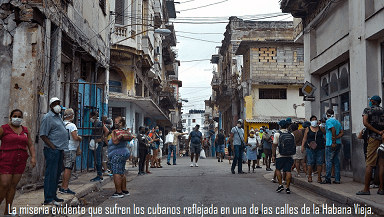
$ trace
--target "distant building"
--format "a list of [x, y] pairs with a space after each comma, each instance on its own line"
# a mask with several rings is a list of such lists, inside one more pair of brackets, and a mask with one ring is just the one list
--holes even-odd
[[189, 112], [185, 114], [182, 114], [183, 133], [184, 132], [190, 133], [194, 128], [197, 124], [200, 125], [200, 132], [202, 132], [204, 136], [206, 131], [204, 128], [204, 123], [205, 119], [204, 114], [205, 116], [205, 111], [203, 110], [189, 110]]

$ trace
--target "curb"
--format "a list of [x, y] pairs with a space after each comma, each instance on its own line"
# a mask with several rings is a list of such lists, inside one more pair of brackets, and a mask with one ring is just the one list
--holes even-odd
[[318, 194], [327, 198], [343, 204], [348, 204], [346, 205], [353, 207], [355, 203], [356, 204], [364, 204], [372, 208], [373, 213], [380, 216], [384, 213], [384, 205], [368, 200], [361, 198], [359, 198], [353, 195], [337, 190], [332, 190], [326, 189], [316, 185], [311, 184], [305, 181], [292, 177], [292, 183], [303, 188], [312, 192]]

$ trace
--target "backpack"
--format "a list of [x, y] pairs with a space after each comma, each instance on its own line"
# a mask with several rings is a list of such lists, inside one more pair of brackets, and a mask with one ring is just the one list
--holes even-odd
[[294, 136], [290, 133], [289, 132], [285, 133], [279, 131], [280, 134], [279, 139], [279, 144], [278, 146], [280, 155], [287, 156], [293, 155], [296, 154], [296, 149], [295, 140]]

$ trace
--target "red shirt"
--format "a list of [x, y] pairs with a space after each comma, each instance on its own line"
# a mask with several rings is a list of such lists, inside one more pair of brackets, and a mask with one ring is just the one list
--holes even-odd
[[1, 145], [0, 150], [4, 151], [23, 150], [27, 150], [28, 144], [28, 130], [26, 127], [22, 126], [22, 130], [20, 134], [15, 133], [12, 129], [8, 124], [6, 124], [1, 126], [3, 130], [3, 135], [1, 139]]

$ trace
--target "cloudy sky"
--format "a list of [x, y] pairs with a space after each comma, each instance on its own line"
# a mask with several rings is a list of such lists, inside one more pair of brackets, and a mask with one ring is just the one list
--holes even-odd
[[[236, 16], [245, 20], [278, 20], [291, 21], [292, 17], [288, 14], [282, 16], [280, 8], [279, 0], [174, 0], [181, 3], [175, 5], [177, 13], [177, 18], [170, 21], [175, 24], [176, 35], [178, 43], [176, 47], [178, 54], [178, 58], [181, 62], [179, 69], [179, 80], [183, 81], [183, 86], [180, 91], [180, 95], [182, 99], [188, 99], [188, 103], [183, 102], [184, 113], [191, 109], [204, 109], [204, 100], [208, 100], [212, 92], [210, 84], [211, 82], [213, 69], [216, 65], [211, 64], [209, 60], [213, 54], [217, 53], [217, 46], [221, 46], [221, 42], [224, 38], [223, 34], [230, 16]], [[274, 17], [267, 19], [263, 17]]]

